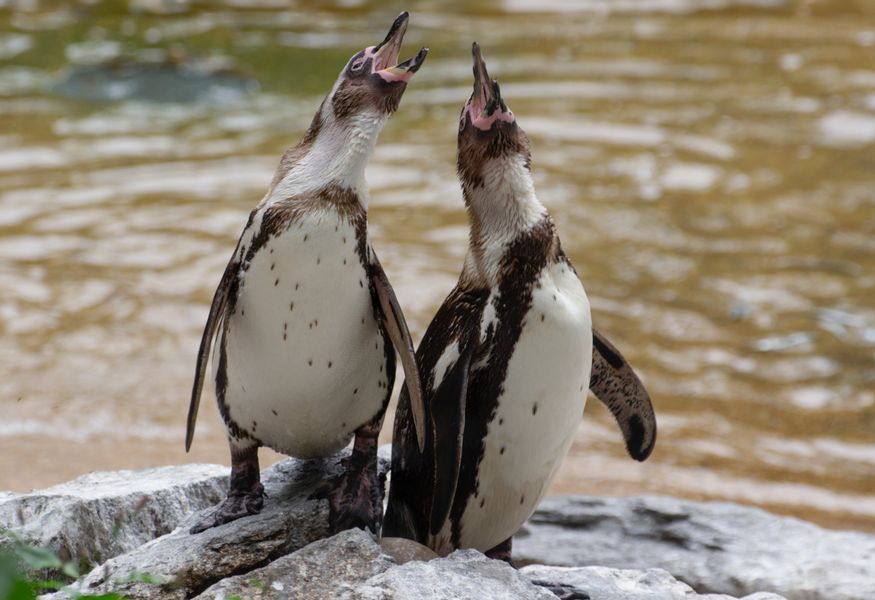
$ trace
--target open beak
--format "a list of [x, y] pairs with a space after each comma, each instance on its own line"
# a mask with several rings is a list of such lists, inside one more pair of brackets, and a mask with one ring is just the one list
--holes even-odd
[[498, 82], [490, 79], [479, 45], [475, 42], [472, 46], [474, 83], [473, 92], [467, 103], [466, 108], [474, 125], [481, 130], [489, 130], [496, 121], [503, 121], [511, 124], [514, 120], [514, 116], [502, 99]]
[[427, 56], [428, 48], [423, 48], [413, 57], [396, 65], [403, 39], [406, 32], [410, 14], [405, 11], [398, 16], [393, 23], [385, 39], [371, 50], [373, 56], [372, 71], [388, 82], [399, 81], [408, 82], [418, 70]]

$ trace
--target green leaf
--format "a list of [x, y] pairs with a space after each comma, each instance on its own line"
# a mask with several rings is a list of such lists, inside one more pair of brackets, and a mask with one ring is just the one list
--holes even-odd
[[68, 585], [69, 583], [55, 580], [33, 580], [29, 582], [32, 586], [38, 589], [45, 589], [58, 590]]
[[158, 585], [162, 584], [162, 581], [157, 577], [149, 573], [144, 573], [134, 569], [128, 576], [119, 581], [123, 583], [144, 583]]
[[17, 579], [12, 581], [7, 591], [7, 595], [4, 596], [4, 600], [36, 600], [36, 594], [32, 585], [28, 582], [22, 579]]
[[262, 589], [262, 591], [265, 587], [265, 583], [260, 580], [256, 578], [253, 578], [249, 580], [249, 584], [253, 587], [257, 589]]
[[15, 554], [31, 569], [55, 569], [62, 570], [65, 564], [52, 552], [48, 550], [25, 545], [17, 545], [14, 549]]
[[77, 566], [74, 562], [70, 561], [63, 564], [62, 571], [64, 574], [76, 580], [79, 576], [79, 570]]

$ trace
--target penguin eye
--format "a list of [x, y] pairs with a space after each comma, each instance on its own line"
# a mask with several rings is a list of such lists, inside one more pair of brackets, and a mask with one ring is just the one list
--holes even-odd
[[365, 59], [366, 58], [362, 57], [355, 60], [350, 67], [352, 71], [357, 71], [361, 70], [365, 62]]
[[466, 114], [464, 110], [460, 118], [459, 125], [459, 132], [461, 132], [464, 130], [466, 123]]

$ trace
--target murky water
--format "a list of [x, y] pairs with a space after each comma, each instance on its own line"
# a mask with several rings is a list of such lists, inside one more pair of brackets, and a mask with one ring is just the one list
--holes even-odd
[[650, 387], [660, 419], [660, 439], [653, 457], [641, 466], [627, 458], [608, 412], [594, 401], [554, 490], [596, 493], [665, 493], [697, 498], [725, 498], [811, 518], [832, 527], [875, 528], [875, 4], [845, 0], [596, 0], [386, 3], [350, 1], [329, 11], [316, 2], [200, 2], [145, 0], [70, 3], [15, 0], [0, 5], [0, 488], [23, 490], [62, 481], [85, 471], [201, 460], [227, 462], [222, 429], [208, 394], [191, 456], [183, 454], [183, 430], [196, 349], [213, 291], [249, 210], [264, 192], [282, 150], [297, 140], [348, 55], [379, 40], [394, 15], [405, 7], [413, 13], [404, 56], [427, 44], [433, 50], [386, 129], [370, 168], [372, 237], [418, 338], [456, 278], [465, 249], [467, 225], [454, 172], [456, 116], [470, 89], [469, 42], [479, 41], [519, 121], [532, 138], [539, 197], [549, 207], [592, 301], [595, 322], [632, 360]]

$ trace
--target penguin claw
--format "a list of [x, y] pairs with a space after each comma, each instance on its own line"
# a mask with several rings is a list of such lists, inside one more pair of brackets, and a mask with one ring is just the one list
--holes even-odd
[[211, 528], [216, 527], [243, 517], [258, 514], [262, 511], [264, 497], [266, 497], [263, 486], [259, 483], [252, 490], [245, 492], [231, 492], [219, 506], [204, 518], [189, 529], [190, 534], [196, 534]]
[[570, 585], [558, 583], [549, 582], [541, 580], [532, 580], [531, 582], [535, 585], [546, 588], [561, 600], [591, 600], [590, 596], [586, 593]]
[[369, 530], [375, 534], [379, 532], [383, 515], [382, 511], [385, 476], [378, 475], [376, 461], [353, 454], [341, 461], [344, 465], [344, 472], [323, 482], [309, 496], [310, 500], [328, 499], [329, 509], [328, 525], [332, 534], [348, 529], [357, 528]]

